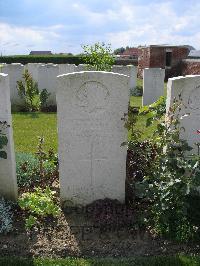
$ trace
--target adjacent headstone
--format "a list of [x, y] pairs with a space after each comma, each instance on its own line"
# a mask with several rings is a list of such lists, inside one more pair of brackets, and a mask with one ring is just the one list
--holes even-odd
[[57, 95], [59, 146], [59, 162], [60, 190], [62, 203], [66, 200], [71, 200], [75, 203], [86, 204], [98, 199], [109, 198], [124, 201], [125, 195], [126, 159], [126, 147], [120, 147], [121, 143], [127, 140], [127, 131], [124, 126], [124, 121], [121, 119], [128, 110], [129, 94], [129, 77], [122, 75], [108, 72], [92, 71], [76, 73], [58, 76], [58, 82]]
[[145, 68], [143, 71], [143, 93], [142, 104], [143, 106], [152, 104], [153, 102], [157, 101], [160, 96], [164, 95], [164, 84], [165, 70], [160, 68]]
[[112, 72], [126, 75], [130, 77], [129, 83], [130, 89], [131, 90], [132, 90], [136, 87], [137, 77], [137, 68], [133, 65], [129, 65], [125, 66], [121, 65], [114, 65], [112, 68]]
[[7, 64], [2, 66], [1, 68], [1, 72], [9, 75], [10, 92], [11, 102], [12, 105], [19, 105], [23, 104], [23, 100], [20, 97], [18, 93], [17, 86], [17, 81], [22, 80], [22, 78], [24, 71], [24, 65], [23, 65], [19, 63], [15, 63], [11, 64]]
[[200, 75], [194, 76], [196, 75], [187, 75], [189, 76], [171, 78], [168, 80], [167, 91], [167, 97], [166, 112], [168, 113], [175, 99], [181, 104], [181, 110], [177, 110], [176, 113], [180, 119], [180, 128], [183, 128], [180, 132], [180, 137], [186, 140], [190, 146], [195, 149], [190, 152], [198, 154], [198, 149], [196, 143], [200, 143]]
[[55, 106], [56, 104], [56, 92], [55, 94], [56, 88], [56, 79], [59, 74], [59, 69], [58, 65], [51, 64], [48, 64], [44, 65], [40, 65], [38, 68], [38, 87], [41, 92], [43, 89], [47, 89], [47, 90], [50, 94], [49, 99], [48, 97], [47, 104], [48, 106], [52, 105]]
[[[16, 200], [18, 195], [17, 188], [16, 170], [15, 157], [13, 139], [12, 125], [11, 110], [10, 95], [8, 75], [6, 74], [1, 73], [0, 75], [0, 130], [4, 133], [7, 138], [8, 142], [6, 146], [4, 146], [2, 150], [6, 152], [7, 156], [7, 159], [0, 158], [0, 197], [2, 196], [8, 199], [15, 200]], [[2, 125], [1, 121], [2, 122], [4, 122], [5, 121], [9, 127]]]
[[85, 64], [79, 64], [76, 69], [77, 72], [86, 71], [87, 71], [87, 65]]
[[25, 65], [25, 69], [27, 69], [31, 75], [35, 82], [38, 82], [38, 70], [39, 66], [44, 65], [41, 63], [27, 63], [29, 64]]
[[66, 74], [76, 72], [76, 66], [73, 64], [61, 64], [57, 65], [59, 66], [59, 75], [64, 74]]

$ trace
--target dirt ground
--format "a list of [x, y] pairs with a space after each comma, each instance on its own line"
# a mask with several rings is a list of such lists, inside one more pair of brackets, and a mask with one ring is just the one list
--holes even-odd
[[92, 257], [103, 257], [107, 256], [111, 257], [119, 257], [161, 255], [165, 255], [181, 253], [194, 254], [199, 254], [200, 248], [196, 243], [180, 244], [160, 239], [154, 236], [149, 232], [142, 229], [137, 229], [134, 225], [134, 211], [129, 209], [115, 201], [107, 199], [95, 202], [86, 208], [75, 208], [69, 207], [65, 208], [61, 215], [57, 220], [49, 218], [40, 222], [39, 226], [35, 227], [30, 231], [26, 231], [24, 226], [25, 220], [27, 214], [19, 209], [15, 209], [14, 226], [14, 230], [10, 233], [6, 235], [0, 235], [0, 256], [8, 256], [37, 257], [64, 257], [69, 256]]

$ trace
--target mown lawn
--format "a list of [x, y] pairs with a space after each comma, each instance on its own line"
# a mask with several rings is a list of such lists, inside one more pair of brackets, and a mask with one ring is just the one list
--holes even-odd
[[34, 153], [36, 150], [38, 142], [38, 137], [43, 136], [45, 140], [45, 147], [48, 148], [52, 147], [56, 152], [57, 150], [57, 113], [12, 113], [13, 125], [14, 140], [15, 148], [15, 152], [21, 152]]
[[26, 259], [14, 258], [8, 257], [10, 258], [0, 258], [0, 266], [11, 266], [9, 265], [16, 266], [79, 266], [114, 266], [112, 265], [119, 266], [176, 266], [196, 266], [200, 265], [200, 256], [186, 256], [180, 255], [172, 257], [168, 256], [146, 257], [140, 258], [142, 257], [128, 258], [103, 258], [105, 259], [95, 258], [91, 259], [85, 258], [76, 258], [56, 259], [32, 258]]

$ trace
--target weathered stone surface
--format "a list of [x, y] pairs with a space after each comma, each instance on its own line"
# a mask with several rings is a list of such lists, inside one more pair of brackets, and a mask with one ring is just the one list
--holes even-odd
[[133, 65], [121, 66], [123, 65], [114, 65], [112, 68], [112, 72], [126, 75], [130, 77], [129, 83], [130, 89], [131, 90], [132, 90], [136, 87], [137, 77], [137, 68]]
[[17, 187], [16, 170], [15, 157], [13, 139], [11, 112], [10, 94], [8, 75], [6, 74], [1, 73], [0, 76], [0, 121], [6, 121], [9, 126], [10, 127], [5, 127], [0, 124], [0, 130], [7, 136], [8, 142], [6, 146], [2, 149], [7, 152], [7, 159], [0, 158], [0, 197], [3, 196], [7, 198], [8, 199], [16, 200], [17, 198]]
[[56, 79], [59, 74], [59, 69], [58, 65], [51, 64], [48, 64], [44, 65], [40, 65], [38, 68], [38, 87], [41, 92], [43, 89], [47, 89], [48, 92], [51, 93], [47, 101], [47, 105], [56, 105], [56, 92], [55, 94], [56, 88]]
[[72, 73], [76, 71], [76, 65], [72, 64], [61, 64], [57, 65], [59, 66], [59, 75], [63, 74]]
[[21, 80], [24, 72], [24, 67], [22, 64], [18, 63], [15, 63], [11, 64], [6, 64], [1, 67], [1, 72], [9, 75], [9, 82], [10, 90], [11, 104], [14, 105], [20, 105], [24, 102], [23, 101], [18, 94], [17, 85], [17, 81]]
[[38, 82], [38, 70], [39, 66], [44, 65], [41, 63], [27, 63], [29, 64], [25, 65], [25, 69], [27, 69], [31, 75], [35, 82]]
[[176, 112], [176, 114], [180, 118], [180, 126], [184, 128], [180, 132], [180, 138], [187, 140], [190, 146], [194, 148], [193, 152], [197, 153], [198, 151], [196, 143], [200, 143], [200, 132], [199, 134], [200, 126], [200, 75], [189, 75], [184, 77], [180, 76], [180, 77], [171, 78], [168, 80], [167, 91], [167, 101], [166, 110], [168, 114], [169, 109], [173, 104], [174, 99], [178, 100], [179, 103], [181, 103], [181, 110]]
[[58, 76], [57, 100], [58, 116], [59, 150], [60, 172], [60, 179], [61, 199], [63, 203], [66, 200], [72, 200], [76, 203], [86, 204], [98, 199], [106, 198], [106, 197], [119, 200], [124, 202], [125, 194], [126, 160], [126, 148], [119, 145], [127, 139], [127, 131], [124, 127], [124, 121], [121, 119], [128, 110], [129, 94], [129, 78], [126, 76], [107, 72], [87, 71], [88, 72], [75, 73]]
[[85, 64], [79, 64], [76, 68], [76, 72], [87, 71], [87, 65]]
[[145, 105], [149, 105], [156, 101], [160, 96], [164, 95], [164, 84], [165, 70], [160, 68], [145, 68], [143, 71], [143, 95], [142, 102], [143, 106]]

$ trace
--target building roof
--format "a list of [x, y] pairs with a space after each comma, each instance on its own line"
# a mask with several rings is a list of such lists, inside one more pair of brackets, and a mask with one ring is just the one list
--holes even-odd
[[32, 51], [31, 50], [30, 55], [49, 55], [53, 53], [50, 51]]
[[200, 58], [200, 50], [191, 50], [188, 56], [188, 58]]
[[159, 45], [155, 45], [141, 46], [137, 48], [139, 49], [143, 48], [156, 47], [163, 47], [170, 48], [175, 47], [188, 48], [187, 45], [176, 45], [170, 44], [172, 45], [168, 44], [159, 44], [161, 45], [157, 44]]

